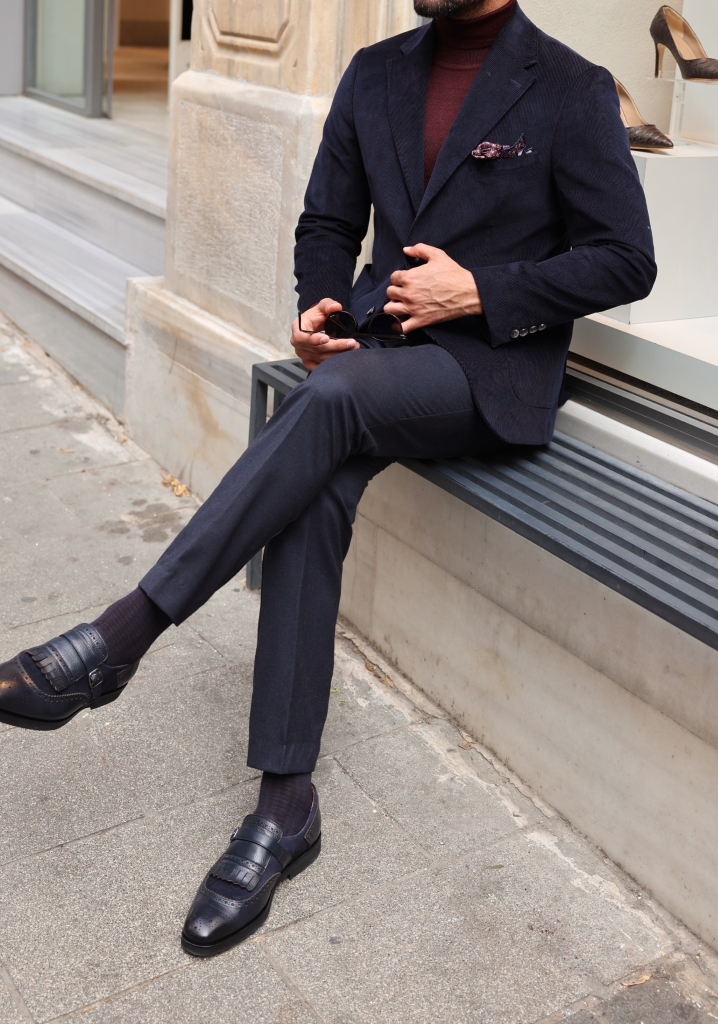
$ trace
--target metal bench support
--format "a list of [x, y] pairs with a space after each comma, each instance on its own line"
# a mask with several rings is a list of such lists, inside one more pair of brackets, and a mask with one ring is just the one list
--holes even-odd
[[[269, 388], [273, 390], [273, 412], [278, 409], [284, 397], [309, 375], [299, 359], [279, 361], [275, 363], [254, 364], [252, 374], [251, 399], [249, 433], [250, 444], [264, 426], [267, 420]], [[262, 553], [260, 550], [251, 558], [246, 567], [246, 579], [247, 587], [252, 590], [261, 589], [262, 575]]]

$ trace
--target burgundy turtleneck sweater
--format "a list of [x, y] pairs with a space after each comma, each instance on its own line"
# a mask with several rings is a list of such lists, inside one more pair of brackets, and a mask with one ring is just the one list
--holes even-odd
[[499, 33], [513, 12], [516, 0], [509, 0], [504, 6], [484, 16], [470, 19], [435, 19], [437, 42], [427, 88], [424, 130], [424, 181], [427, 186], [439, 153], [473, 80]]

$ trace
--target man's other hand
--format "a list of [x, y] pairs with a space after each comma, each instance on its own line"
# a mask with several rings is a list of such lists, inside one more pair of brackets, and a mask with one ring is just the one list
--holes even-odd
[[325, 298], [301, 315], [303, 331], [311, 330], [316, 333], [304, 333], [299, 330], [299, 318], [295, 319], [292, 328], [291, 343], [304, 366], [309, 370], [313, 370], [322, 362], [341, 352], [360, 348], [359, 342], [353, 339], [331, 339], [321, 331], [329, 314], [342, 311], [342, 305], [333, 299]]
[[482, 312], [482, 305], [473, 275], [453, 260], [441, 249], [424, 244], [404, 247], [404, 252], [408, 257], [423, 259], [426, 263], [408, 270], [394, 272], [391, 276], [391, 283], [387, 290], [389, 301], [384, 307], [384, 312], [393, 314], [403, 319], [403, 328], [406, 333], [431, 324]]

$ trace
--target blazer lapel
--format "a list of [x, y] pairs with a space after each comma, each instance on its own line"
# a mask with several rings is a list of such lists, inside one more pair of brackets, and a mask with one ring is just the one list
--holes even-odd
[[[417, 211], [417, 217], [446, 183], [457, 168], [469, 155], [472, 149], [487, 136], [489, 132], [535, 81], [535, 75], [528, 69], [536, 63], [537, 30], [517, 6], [514, 14], [502, 31], [476, 76], [438, 156], [432, 175]], [[496, 141], [513, 142], [517, 140], [502, 139]]]
[[402, 55], [387, 61], [388, 113], [393, 138], [400, 164], [415, 212], [419, 209], [424, 191], [423, 144], [426, 93], [434, 45], [435, 30], [432, 23], [414, 34], [402, 49]]

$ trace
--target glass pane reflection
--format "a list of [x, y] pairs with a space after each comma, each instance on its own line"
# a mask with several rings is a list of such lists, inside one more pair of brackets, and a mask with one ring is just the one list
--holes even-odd
[[85, 46], [86, 0], [35, 0], [35, 35], [34, 88], [80, 106], [85, 105]]

